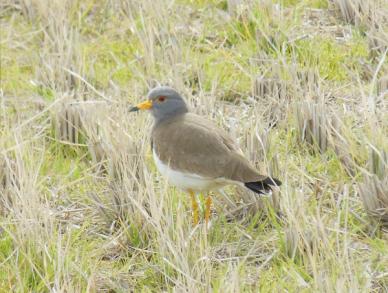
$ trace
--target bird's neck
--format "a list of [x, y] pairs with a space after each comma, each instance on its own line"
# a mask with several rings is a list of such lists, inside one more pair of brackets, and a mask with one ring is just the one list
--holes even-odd
[[167, 123], [176, 119], [189, 112], [187, 108], [182, 108], [178, 109], [175, 109], [177, 110], [173, 111], [167, 115], [166, 115], [163, 117], [154, 117], [154, 127], [162, 123]]

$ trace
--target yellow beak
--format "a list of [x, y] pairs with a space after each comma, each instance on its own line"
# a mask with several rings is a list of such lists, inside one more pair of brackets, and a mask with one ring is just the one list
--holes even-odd
[[146, 100], [148, 101], [145, 101], [141, 103], [140, 103], [134, 107], [133, 106], [130, 110], [130, 112], [141, 110], [147, 110], [153, 107], [151, 106], [153, 105], [151, 100]]

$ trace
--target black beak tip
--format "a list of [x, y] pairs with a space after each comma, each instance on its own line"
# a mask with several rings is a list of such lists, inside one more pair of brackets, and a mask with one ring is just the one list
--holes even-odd
[[131, 108], [130, 108], [129, 112], [134, 112], [139, 110], [139, 108], [135, 106]]

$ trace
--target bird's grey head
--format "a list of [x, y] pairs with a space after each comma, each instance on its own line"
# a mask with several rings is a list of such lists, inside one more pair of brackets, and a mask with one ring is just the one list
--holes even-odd
[[147, 101], [141, 103], [135, 107], [132, 108], [131, 111], [135, 111], [141, 109], [149, 109], [156, 121], [156, 122], [188, 112], [188, 108], [186, 102], [178, 92], [174, 89], [166, 86], [158, 87], [151, 90], [147, 95]]

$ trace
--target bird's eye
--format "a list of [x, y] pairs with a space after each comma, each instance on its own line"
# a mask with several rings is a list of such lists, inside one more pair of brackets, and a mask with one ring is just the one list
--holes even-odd
[[165, 96], [161, 96], [159, 97], [158, 98], [159, 103], [160, 102], [164, 102], [166, 98]]

